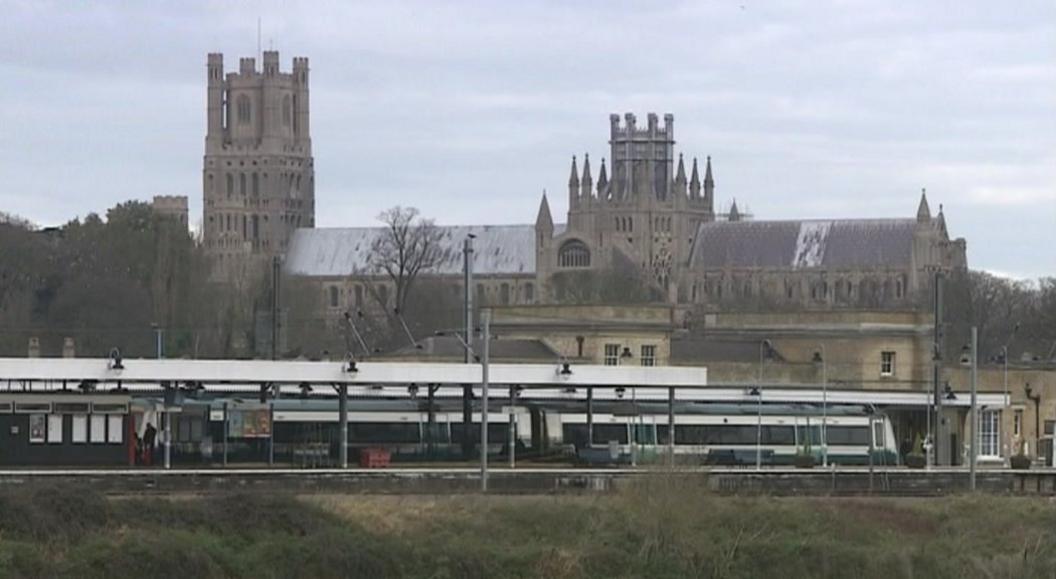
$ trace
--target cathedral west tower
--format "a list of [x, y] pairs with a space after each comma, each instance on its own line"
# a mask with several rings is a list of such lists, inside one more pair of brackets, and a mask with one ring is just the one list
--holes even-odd
[[314, 227], [314, 171], [310, 134], [309, 107], [309, 70], [307, 58], [294, 58], [292, 72], [280, 72], [278, 51], [264, 51], [262, 69], [257, 69], [256, 58], [241, 58], [238, 72], [224, 73], [223, 54], [209, 53], [207, 63], [207, 128], [203, 166], [203, 230], [205, 247], [216, 262], [219, 277], [233, 278], [245, 266], [264, 258], [285, 254], [294, 229]]

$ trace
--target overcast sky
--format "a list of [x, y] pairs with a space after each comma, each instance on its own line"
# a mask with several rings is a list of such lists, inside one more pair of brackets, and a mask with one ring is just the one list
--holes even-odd
[[263, 47], [279, 50], [284, 71], [294, 55], [310, 57], [312, 126], [319, 226], [369, 225], [389, 205], [412, 205], [444, 224], [533, 223], [542, 190], [549, 191], [554, 217], [564, 215], [570, 157], [590, 153], [595, 171], [608, 150], [608, 113], [674, 113], [677, 149], [689, 157], [712, 155], [719, 210], [735, 199], [760, 219], [914, 216], [921, 188], [926, 187], [934, 212], [943, 203], [951, 235], [967, 237], [970, 266], [1024, 278], [1056, 273], [1056, 1], [845, 1], [841, 0], [649, 2], [339, 2], [0, 2], [0, 176], [0, 208], [48, 226], [154, 193], [189, 195], [193, 222], [201, 219], [201, 164], [204, 144], [206, 52], [223, 51], [228, 72], [257, 51], [257, 17], [263, 21]]

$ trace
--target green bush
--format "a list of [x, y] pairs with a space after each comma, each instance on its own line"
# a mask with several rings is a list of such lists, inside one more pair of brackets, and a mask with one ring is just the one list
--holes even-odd
[[712, 495], [700, 475], [673, 473], [645, 478], [607, 495], [406, 497], [341, 496], [324, 498], [254, 493], [201, 497], [106, 497], [88, 491], [57, 488], [24, 489], [0, 493], [0, 577], [227, 577], [284, 578], [289, 577], [454, 578], [549, 577], [563, 579], [595, 577], [703, 577], [742, 578], [779, 575], [786, 577], [1052, 577], [1056, 572], [1056, 505], [1034, 499], [974, 496], [937, 499], [863, 499], [735, 497]]

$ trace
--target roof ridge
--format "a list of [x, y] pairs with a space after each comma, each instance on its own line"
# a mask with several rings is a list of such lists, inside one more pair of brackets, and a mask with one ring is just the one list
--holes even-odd
[[875, 218], [821, 218], [787, 219], [749, 220], [735, 221], [713, 221], [700, 223], [704, 226], [728, 225], [735, 226], [745, 226], [753, 224], [780, 223], [819, 223], [826, 222], [830, 223], [841, 222], [898, 222], [915, 223], [915, 218], [895, 217], [877, 217]]

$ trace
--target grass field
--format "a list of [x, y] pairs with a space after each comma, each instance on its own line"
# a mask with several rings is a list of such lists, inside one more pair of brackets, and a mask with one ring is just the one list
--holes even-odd
[[645, 483], [608, 495], [411, 497], [342, 495], [284, 496], [252, 494], [199, 497], [110, 497], [52, 487], [0, 491], [0, 577], [364, 577], [479, 578], [506, 577], [855, 577], [872, 578], [1056, 577], [1056, 504], [1048, 499], [973, 496], [932, 499], [855, 499], [724, 497], [707, 494], [688, 482], [675, 478]]

